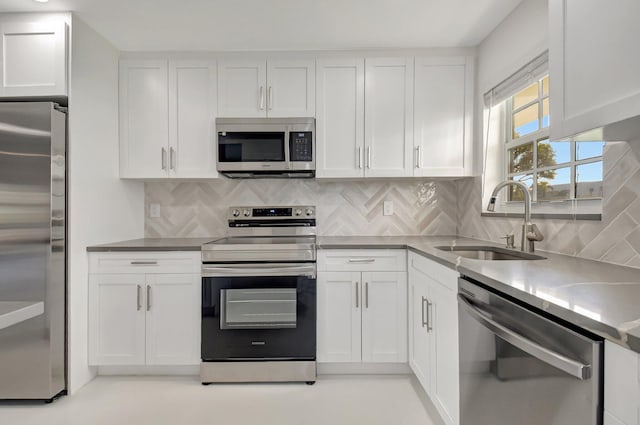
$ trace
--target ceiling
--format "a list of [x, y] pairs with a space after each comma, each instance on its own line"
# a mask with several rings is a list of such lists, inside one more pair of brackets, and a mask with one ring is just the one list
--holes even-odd
[[202, 50], [219, 51], [242, 50], [304, 50], [327, 49], [451, 47], [476, 46], [523, 0], [50, 0], [45, 5], [31, 0], [0, 0], [0, 12], [41, 11], [72, 11], [122, 51], [189, 51]]

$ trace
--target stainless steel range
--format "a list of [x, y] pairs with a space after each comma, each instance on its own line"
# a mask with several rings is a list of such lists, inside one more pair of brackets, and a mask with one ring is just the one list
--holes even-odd
[[286, 207], [231, 207], [228, 214], [229, 236], [202, 246], [202, 347], [201, 380], [203, 384], [218, 382], [233, 382], [298, 381], [314, 383], [316, 378], [316, 254], [315, 236], [316, 232], [315, 206], [290, 206]]

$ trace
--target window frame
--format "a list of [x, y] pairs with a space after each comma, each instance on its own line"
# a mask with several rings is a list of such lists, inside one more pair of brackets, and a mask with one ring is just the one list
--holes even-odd
[[[574, 137], [558, 141], [570, 142], [570, 160], [564, 163], [551, 166], [538, 167], [538, 143], [545, 139], [551, 142], [549, 135], [549, 126], [540, 128], [533, 132], [515, 139], [513, 137], [513, 118], [515, 114], [538, 103], [538, 121], [541, 127], [543, 120], [543, 103], [545, 99], [550, 99], [550, 91], [544, 96], [542, 80], [549, 77], [548, 73], [536, 79], [538, 87], [538, 97], [533, 100], [514, 109], [513, 105], [515, 95], [531, 86], [533, 82], [505, 100], [505, 140], [502, 144], [503, 166], [502, 174], [505, 180], [512, 180], [515, 176], [532, 174], [532, 182], [531, 199], [534, 204], [543, 204], [574, 202], [602, 202], [603, 197], [583, 198], [576, 198], [576, 189], [577, 181], [576, 177], [577, 167], [581, 165], [599, 162], [604, 163], [604, 151], [602, 155], [581, 160], [576, 160], [576, 143], [581, 141]], [[554, 200], [538, 200], [538, 193], [537, 174], [541, 172], [570, 167], [569, 198]], [[532, 169], [524, 172], [510, 173], [509, 169], [511, 164], [510, 150], [533, 143]], [[510, 191], [503, 201], [507, 204], [518, 204], [523, 202], [516, 200], [510, 200]], [[604, 184], [604, 174], [601, 180]]]

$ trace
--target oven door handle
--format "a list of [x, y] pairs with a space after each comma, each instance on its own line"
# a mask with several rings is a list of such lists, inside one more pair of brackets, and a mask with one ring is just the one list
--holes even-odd
[[461, 294], [458, 294], [459, 305], [474, 319], [490, 331], [502, 339], [518, 348], [546, 363], [553, 366], [578, 379], [583, 380], [588, 380], [591, 376], [591, 365], [579, 362], [540, 345], [528, 339], [516, 332], [490, 318], [483, 310], [472, 304], [468, 298]]
[[216, 266], [202, 265], [202, 277], [222, 277], [235, 276], [239, 277], [246, 276], [305, 276], [315, 278], [316, 274], [316, 269], [315, 264], [309, 265], [297, 265], [275, 264], [271, 265], [259, 264], [244, 264], [240, 265]]

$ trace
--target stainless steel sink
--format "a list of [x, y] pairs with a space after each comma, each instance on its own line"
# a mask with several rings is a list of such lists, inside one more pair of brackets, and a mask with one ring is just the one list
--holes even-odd
[[438, 246], [437, 249], [444, 251], [453, 253], [455, 255], [470, 259], [490, 261], [505, 260], [538, 260], [545, 259], [545, 257], [533, 254], [503, 248], [488, 246]]

